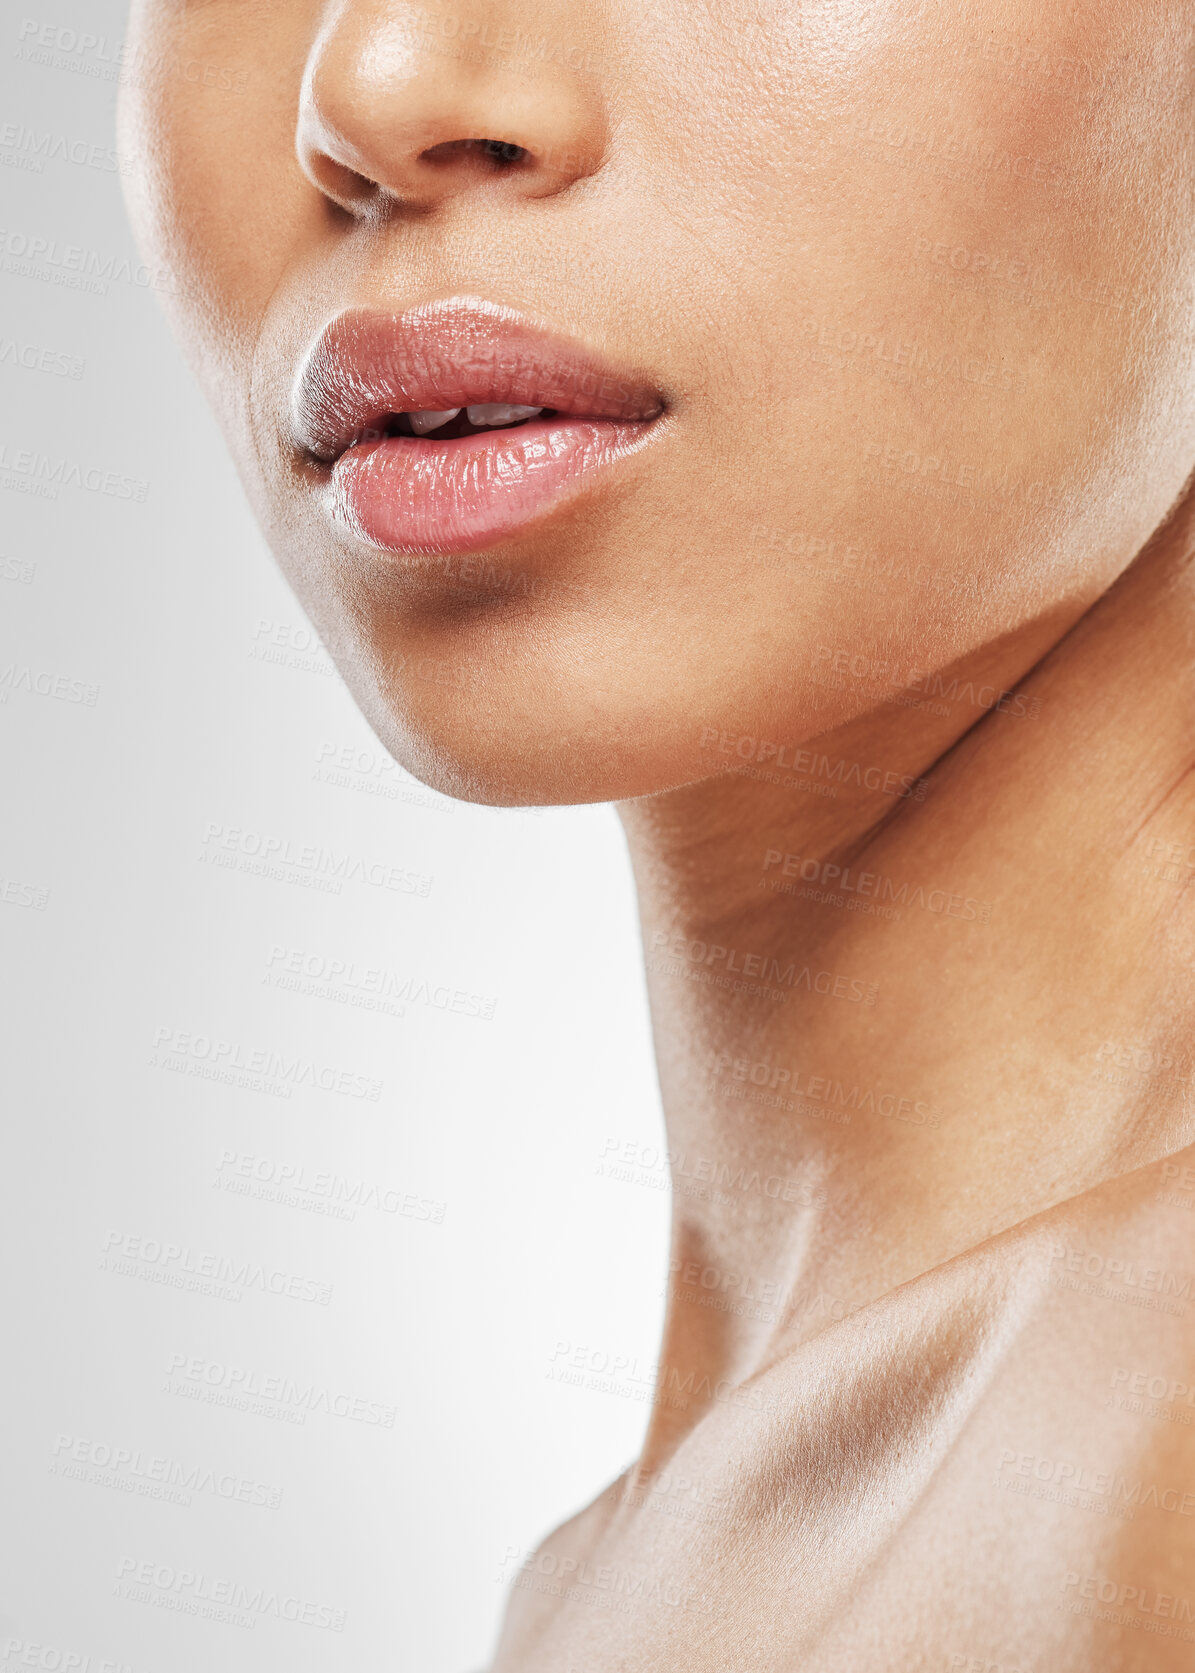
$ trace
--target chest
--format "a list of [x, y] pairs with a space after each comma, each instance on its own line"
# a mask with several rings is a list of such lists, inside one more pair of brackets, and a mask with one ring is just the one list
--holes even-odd
[[[856, 1673], [951, 1673], [1126, 1673], [1144, 1648], [1151, 1673], [1195, 1664], [1195, 1375], [1181, 1373], [1191, 1354], [1191, 1331], [1168, 1316], [1122, 1307], [1123, 1319], [1098, 1295], [1079, 1305], [1065, 1287], [1046, 1283], [1028, 1297], [976, 1307], [974, 1294], [903, 1320], [853, 1321], [752, 1384], [755, 1402], [711, 1411], [655, 1477], [625, 1478], [549, 1539], [512, 1576], [508, 1619], [494, 1673]], [[1165, 1386], [1150, 1381], [1153, 1362], [1171, 1367]]]

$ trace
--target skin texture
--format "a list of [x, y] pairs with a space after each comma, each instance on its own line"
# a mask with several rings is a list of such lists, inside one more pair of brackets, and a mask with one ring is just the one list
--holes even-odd
[[[132, 211], [146, 250], [173, 278], [170, 306], [280, 562], [379, 736], [405, 766], [449, 793], [502, 804], [618, 800], [635, 864], [675, 1187], [670, 1308], [639, 1476], [604, 1493], [518, 1572], [493, 1673], [819, 1673], [833, 1669], [1144, 1673], [1189, 1667], [1195, 1626], [1195, 1381], [1195, 1116], [1191, 1111], [1195, 701], [1195, 20], [1188, 1], [901, 0], [554, 0], [553, 5], [416, 0], [135, 0], [131, 28], [140, 59], [122, 108]], [[329, 521], [285, 420], [296, 371], [315, 334], [344, 308], [403, 309], [462, 295], [509, 307], [646, 375], [668, 403], [655, 438], [585, 494], [465, 564], [382, 554]], [[481, 138], [524, 148], [513, 168], [462, 142]]]

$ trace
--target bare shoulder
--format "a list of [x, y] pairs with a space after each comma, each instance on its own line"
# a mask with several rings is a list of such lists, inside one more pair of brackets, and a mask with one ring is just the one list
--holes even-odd
[[[1001, 1451], [1000, 1479], [1040, 1518], [1068, 1529], [1060, 1550], [1071, 1555], [1056, 1582], [1061, 1613], [1087, 1630], [1092, 1666], [1150, 1670], [1189, 1669], [1195, 1659], [1195, 1152], [1195, 1147], [1103, 1186], [1044, 1220], [1051, 1296], [1040, 1327], [1018, 1352], [1022, 1428], [1031, 1443], [1012, 1457]], [[1057, 1408], [1052, 1421], [1025, 1413], [1036, 1392], [1040, 1402]]]
[[548, 1539], [516, 1576], [508, 1622], [493, 1673], [666, 1673], [681, 1659], [690, 1673], [818, 1673], [877, 1666], [890, 1673], [998, 1668], [1013, 1673], [1189, 1673], [1195, 1641], [1195, 1171], [1185, 1180], [1158, 1163], [1058, 1206], [930, 1272], [788, 1352], [704, 1416], [669, 1461], [667, 1495], [610, 1491]]
[[[902, 1385], [890, 1379], [889, 1394], [903, 1394], [905, 1472], [849, 1625], [834, 1621], [808, 1667], [818, 1673], [851, 1646], [865, 1616], [873, 1633], [885, 1622], [894, 1667], [1050, 1669], [1052, 1673], [1169, 1673], [1191, 1668], [1195, 1651], [1195, 1146], [1042, 1213], [892, 1296], [882, 1334], [889, 1360], [900, 1341], [911, 1356]], [[927, 1591], [924, 1575], [932, 1569], [942, 1589]]]
[[586, 1561], [602, 1539], [602, 1534], [625, 1495], [624, 1488], [629, 1472], [625, 1472], [587, 1506], [559, 1526], [530, 1551], [511, 1551], [507, 1567], [509, 1583], [508, 1603], [491, 1673], [526, 1668], [532, 1647], [543, 1640], [553, 1619], [574, 1594], [574, 1588], [584, 1582]]

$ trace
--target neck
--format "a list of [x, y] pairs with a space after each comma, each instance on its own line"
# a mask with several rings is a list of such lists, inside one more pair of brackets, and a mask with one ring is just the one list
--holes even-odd
[[672, 1273], [660, 1382], [707, 1392], [656, 1406], [642, 1463], [654, 1468], [704, 1411], [711, 1386], [738, 1382], [820, 1327], [1035, 1213], [1195, 1140], [1195, 1113], [1184, 1092], [1195, 992], [1187, 975], [1195, 948], [1195, 773], [1195, 499], [1189, 498], [1112, 589], [1062, 620], [1037, 622], [923, 692], [925, 708], [888, 707], [772, 758], [771, 778], [731, 773], [621, 808], [635, 868], [674, 1185]]

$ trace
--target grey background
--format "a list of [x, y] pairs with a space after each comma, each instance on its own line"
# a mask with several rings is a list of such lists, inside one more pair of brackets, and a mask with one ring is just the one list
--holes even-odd
[[[3, 1169], [5, 1546], [0, 1572], [0, 1666], [177, 1673], [376, 1668], [465, 1673], [484, 1664], [518, 1556], [616, 1474], [636, 1452], [662, 1307], [667, 1201], [629, 871], [610, 809], [491, 812], [430, 794], [384, 760], [271, 564], [216, 431], [140, 271], [121, 203], [112, 127], [123, 5], [81, 0], [43, 12], [8, 11], [0, 28], [3, 81], [0, 362], [0, 721], [5, 809], [0, 838], [6, 1161]], [[558, 1374], [570, 1359], [620, 1362], [613, 1379]], [[267, 845], [287, 858], [275, 876], [252, 868]], [[393, 1014], [346, 1002], [384, 987]], [[337, 967], [329, 986], [294, 975]]]

